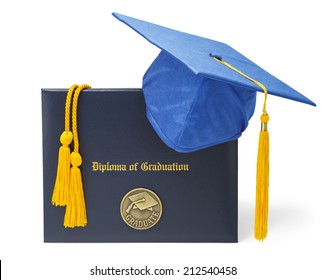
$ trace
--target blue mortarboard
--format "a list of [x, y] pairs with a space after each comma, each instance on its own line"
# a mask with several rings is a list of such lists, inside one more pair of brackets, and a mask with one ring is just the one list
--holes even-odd
[[239, 138], [247, 126], [249, 120], [255, 111], [256, 91], [263, 91], [265, 96], [261, 119], [262, 125], [259, 140], [257, 163], [257, 173], [255, 225], [255, 239], [262, 240], [267, 236], [268, 220], [269, 157], [269, 136], [267, 128], [269, 117], [266, 111], [266, 93], [315, 106], [313, 102], [263, 69], [229, 46], [223, 43], [178, 31], [119, 14], [113, 13], [115, 17], [126, 24], [150, 42], [162, 50], [143, 77], [143, 89], [146, 105], [148, 119], [159, 136], [168, 146], [179, 152], [191, 152]]
[[214, 145], [239, 138], [247, 126], [249, 120], [254, 112], [256, 100], [256, 91], [261, 91], [261, 88], [251, 81], [224, 65], [211, 58], [214, 57], [224, 60], [237, 69], [263, 84], [267, 89], [269, 94], [308, 104], [315, 105], [312, 101], [270, 74], [241, 54], [226, 44], [175, 30], [119, 14], [113, 13], [115, 17], [126, 24], [150, 42], [162, 50], [145, 74], [143, 80], [143, 90], [145, 98], [148, 118], [160, 138], [170, 147], [180, 152], [189, 152], [205, 148]]

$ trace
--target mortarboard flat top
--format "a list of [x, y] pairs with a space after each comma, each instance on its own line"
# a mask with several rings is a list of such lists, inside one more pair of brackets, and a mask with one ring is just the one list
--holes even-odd
[[222, 64], [215, 61], [212, 57], [225, 61], [248, 76], [263, 84], [267, 89], [269, 94], [316, 106], [313, 102], [280, 80], [273, 76], [244, 56], [226, 44], [175, 30], [119, 14], [113, 13], [115, 17], [126, 24], [150, 42], [162, 50], [144, 76], [143, 83], [143, 88], [147, 109], [147, 115], [153, 127], [164, 142], [173, 149], [182, 152], [190, 152], [235, 139], [239, 138], [247, 126], [249, 120], [254, 112], [256, 97], [256, 91], [263, 91], [259, 86]]
[[315, 103], [273, 76], [268, 73], [257, 65], [241, 54], [226, 44], [212, 40], [197, 36], [178, 31], [161, 26], [126, 16], [116, 13], [112, 13], [115, 17], [126, 24], [154, 45], [167, 52], [184, 64], [195, 74], [237, 85], [260, 91], [262, 89], [230, 69], [222, 65], [215, 62], [210, 56], [214, 56], [228, 62], [236, 68], [241, 69], [245, 69], [245, 74], [264, 84], [267, 88], [269, 94], [309, 104], [315, 106]]
[[[157, 205], [158, 203], [153, 197], [146, 192], [142, 192], [137, 194], [136, 194], [129, 197], [129, 198], [132, 202], [133, 205], [140, 210], [150, 209], [152, 207]], [[135, 210], [135, 207], [134, 208]]]

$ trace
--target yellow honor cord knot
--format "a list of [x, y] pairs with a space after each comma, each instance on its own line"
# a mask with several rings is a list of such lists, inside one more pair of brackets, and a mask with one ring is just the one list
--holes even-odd
[[60, 139], [61, 144], [67, 146], [71, 143], [73, 139], [73, 135], [71, 131], [65, 131], [61, 134]]
[[261, 119], [261, 131], [266, 131], [268, 130], [268, 126], [269, 116], [266, 112], [264, 115], [263, 113], [260, 119]]
[[71, 161], [72, 167], [79, 167], [82, 163], [82, 159], [81, 155], [77, 152], [72, 152], [71, 155]]
[[269, 120], [269, 116], [266, 112], [266, 114], [262, 114], [261, 119], [260, 117], [261, 122], [267, 124]]

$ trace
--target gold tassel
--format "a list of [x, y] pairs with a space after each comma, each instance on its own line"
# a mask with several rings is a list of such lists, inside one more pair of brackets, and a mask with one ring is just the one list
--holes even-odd
[[82, 90], [86, 89], [91, 87], [87, 85], [82, 85], [77, 88], [74, 95], [72, 109], [72, 128], [74, 144], [74, 150], [71, 154], [71, 162], [72, 166], [70, 172], [70, 184], [67, 202], [65, 215], [64, 220], [64, 226], [70, 228], [79, 227], [83, 227], [87, 225], [86, 205], [85, 201], [83, 188], [81, 171], [79, 167], [82, 163], [82, 158], [79, 152], [79, 144], [77, 128], [77, 108], [78, 98]]
[[262, 241], [266, 238], [267, 234], [268, 226], [268, 203], [269, 181], [269, 134], [267, 128], [267, 124], [269, 120], [269, 117], [266, 111], [266, 105], [268, 92], [266, 87], [258, 81], [248, 76], [228, 63], [216, 57], [211, 57], [216, 61], [228, 67], [252, 82], [258, 86], [263, 90], [264, 94], [264, 101], [261, 119], [261, 130], [259, 138], [259, 142], [257, 162], [256, 187], [256, 201], [255, 218], [255, 222], [254, 235], [257, 240]]
[[64, 226], [71, 228], [78, 227], [82, 227], [86, 226], [87, 222], [86, 208], [83, 189], [82, 179], [81, 172], [79, 168], [82, 162], [81, 155], [77, 152], [72, 152], [71, 157], [71, 163], [72, 165], [71, 170], [70, 189], [69, 187], [70, 194], [67, 203], [66, 211], [64, 219]]
[[255, 228], [254, 235], [257, 240], [262, 241], [266, 238], [268, 229], [268, 211], [269, 189], [269, 134], [267, 128], [267, 124], [269, 120], [269, 115], [266, 113], [261, 116], [261, 129], [259, 139], [257, 162], [256, 187], [256, 198], [255, 221]]
[[72, 142], [73, 135], [70, 131], [68, 132], [64, 131], [60, 138], [62, 145], [59, 149], [57, 175], [55, 184], [52, 197], [52, 204], [56, 206], [65, 206], [66, 204], [67, 187], [69, 184], [70, 162], [70, 149], [68, 145]]
[[57, 174], [51, 201], [53, 205], [58, 206], [65, 206], [67, 199], [67, 190], [69, 185], [70, 163], [70, 150], [69, 146], [73, 139], [73, 135], [70, 129], [70, 115], [71, 99], [74, 92], [78, 85], [72, 85], [69, 90], [67, 94], [65, 108], [65, 130], [60, 137], [60, 141], [62, 145], [59, 149], [58, 159]]

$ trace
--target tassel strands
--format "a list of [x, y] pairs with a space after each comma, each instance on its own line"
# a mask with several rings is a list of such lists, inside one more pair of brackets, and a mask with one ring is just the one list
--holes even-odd
[[269, 173], [270, 169], [269, 162], [269, 133], [267, 128], [269, 119], [269, 116], [266, 111], [267, 94], [267, 90], [264, 85], [260, 84], [264, 92], [264, 101], [261, 118], [261, 129], [259, 139], [257, 161], [256, 186], [256, 196], [255, 219], [254, 236], [257, 240], [262, 241], [266, 238], [268, 229], [268, 215], [269, 193]]
[[70, 88], [67, 94], [65, 106], [65, 128], [64, 132], [60, 135], [60, 141], [62, 145], [59, 149], [58, 160], [57, 173], [53, 192], [52, 197], [52, 204], [56, 206], [65, 206], [67, 201], [68, 189], [69, 184], [70, 164], [70, 150], [69, 146], [73, 139], [73, 135], [70, 129], [70, 112], [71, 102], [72, 96], [78, 85], [74, 84]]
[[81, 172], [79, 167], [82, 163], [82, 158], [79, 152], [79, 144], [77, 128], [77, 109], [78, 99], [81, 92], [86, 89], [91, 87], [88, 85], [80, 85], [76, 90], [73, 98], [72, 113], [72, 128], [74, 144], [74, 150], [71, 154], [71, 159], [70, 180], [69, 192], [67, 200], [66, 210], [64, 220], [64, 225], [66, 228], [83, 227], [87, 225], [86, 203], [85, 202]]
[[82, 159], [80, 154], [76, 152], [72, 152], [71, 157], [71, 161], [72, 165], [70, 173], [71, 178], [70, 181], [70, 193], [67, 204], [66, 211], [64, 219], [64, 226], [71, 228], [78, 227], [82, 227], [86, 226], [87, 222], [86, 208], [83, 187], [81, 172], [79, 168], [82, 162]]
[[228, 63], [219, 58], [212, 56], [213, 59], [231, 69], [252, 82], [258, 86], [263, 90], [264, 94], [264, 101], [261, 119], [261, 129], [259, 139], [257, 162], [256, 185], [256, 199], [255, 216], [255, 220], [254, 235], [257, 240], [262, 241], [266, 238], [267, 234], [268, 224], [268, 218], [269, 176], [269, 134], [267, 128], [267, 124], [269, 120], [269, 117], [266, 111], [266, 105], [268, 92], [266, 88], [263, 84], [256, 80], [248, 76], [239, 70]]
[[258, 153], [257, 160], [256, 188], [256, 198], [255, 221], [255, 228], [254, 235], [257, 240], [262, 241], [266, 238], [268, 230], [268, 219], [269, 185], [269, 134], [267, 128], [267, 124], [269, 120], [269, 117], [266, 113], [261, 116], [261, 129], [259, 137]]

